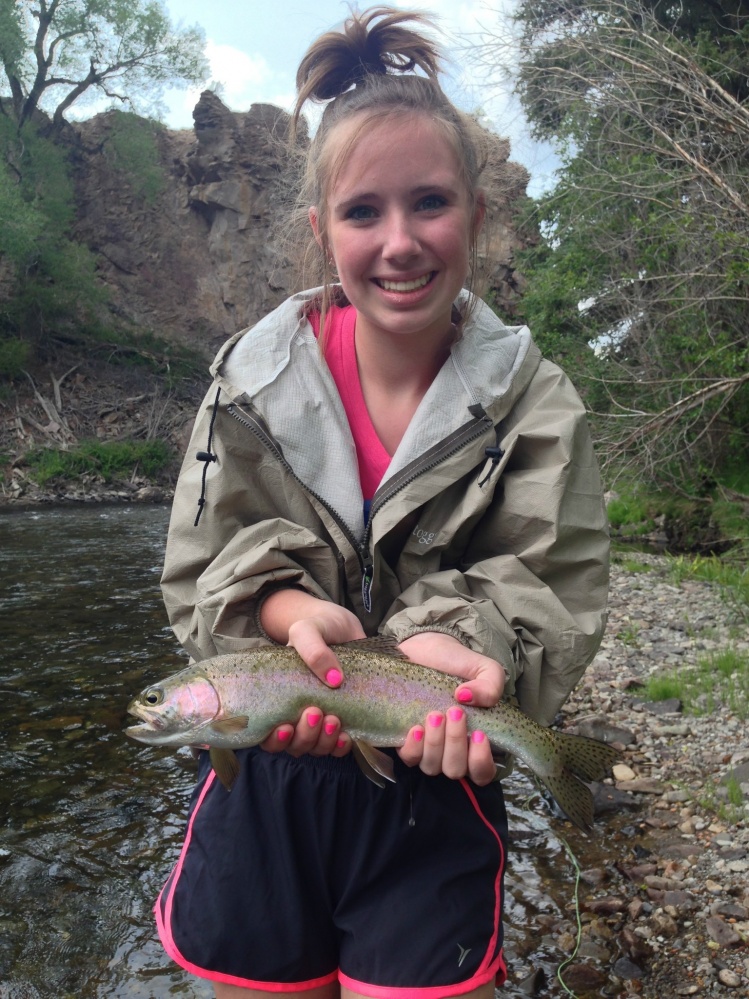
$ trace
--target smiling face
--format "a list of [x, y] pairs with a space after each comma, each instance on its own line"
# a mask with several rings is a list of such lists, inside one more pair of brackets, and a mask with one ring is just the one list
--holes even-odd
[[[327, 194], [325, 242], [346, 296], [357, 311], [357, 335], [406, 335], [440, 343], [451, 329], [452, 305], [468, 274], [471, 241], [484, 213], [481, 201], [477, 206], [466, 188], [455, 151], [443, 128], [424, 114], [411, 113], [363, 123], [356, 120], [338, 128], [335, 138], [346, 149], [344, 160]], [[311, 209], [310, 218], [317, 237], [321, 238], [316, 209]]]

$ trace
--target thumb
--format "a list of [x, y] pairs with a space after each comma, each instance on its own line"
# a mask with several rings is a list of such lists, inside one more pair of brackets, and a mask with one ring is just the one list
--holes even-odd
[[325, 684], [332, 687], [338, 687], [344, 678], [340, 663], [332, 650], [325, 640], [317, 623], [310, 619], [304, 619], [290, 625], [288, 645], [294, 648], [312, 672]]

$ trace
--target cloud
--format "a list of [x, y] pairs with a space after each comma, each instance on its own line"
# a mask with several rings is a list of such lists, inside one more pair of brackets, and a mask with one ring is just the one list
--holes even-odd
[[263, 100], [268, 87], [273, 82], [273, 73], [265, 59], [258, 55], [251, 55], [230, 45], [218, 44], [209, 39], [206, 46], [206, 54], [210, 67], [212, 82], [220, 86], [222, 100], [233, 110], [246, 110], [251, 103]]

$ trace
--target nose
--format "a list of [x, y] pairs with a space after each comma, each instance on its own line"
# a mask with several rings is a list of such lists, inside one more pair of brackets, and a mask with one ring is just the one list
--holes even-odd
[[411, 257], [419, 253], [421, 248], [413, 219], [404, 212], [392, 212], [387, 217], [384, 237], [383, 256], [387, 259], [395, 259], [400, 260]]

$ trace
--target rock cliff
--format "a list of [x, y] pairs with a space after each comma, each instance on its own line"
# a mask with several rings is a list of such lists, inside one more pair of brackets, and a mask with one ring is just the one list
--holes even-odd
[[[286, 144], [289, 116], [277, 107], [257, 103], [244, 113], [230, 112], [213, 92], [205, 91], [193, 111], [194, 129], [181, 131], [158, 130], [155, 135], [165, 182], [156, 196], [146, 200], [121, 171], [113, 168], [107, 149], [117, 113], [104, 113], [78, 125], [78, 210], [77, 237], [98, 253], [99, 273], [108, 290], [113, 311], [121, 319], [165, 337], [183, 340], [210, 353], [229, 335], [257, 320], [297, 288], [295, 270], [283, 250], [280, 234], [289, 209], [288, 198], [294, 187], [294, 167]], [[509, 142], [492, 135], [486, 175], [491, 269], [489, 282], [502, 313], [511, 319], [522, 281], [512, 262], [521, 243], [513, 224], [513, 210], [525, 193], [528, 176], [523, 168], [509, 161]]]

